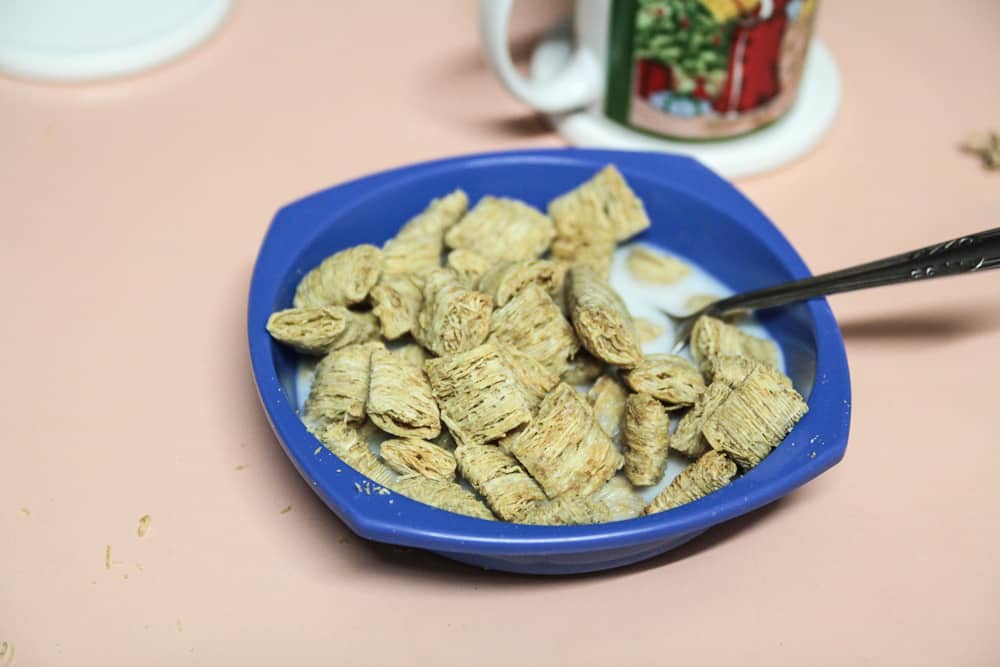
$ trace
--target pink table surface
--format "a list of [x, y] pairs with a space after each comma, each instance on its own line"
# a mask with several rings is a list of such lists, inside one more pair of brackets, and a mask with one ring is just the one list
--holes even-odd
[[[410, 3], [243, 2], [217, 37], [186, 58], [143, 76], [94, 85], [55, 86], [0, 79], [0, 271], [4, 297], [0, 458], [0, 640], [14, 647], [13, 665], [237, 665], [571, 664], [924, 665], [1000, 665], [999, 491], [1000, 273], [834, 297], [847, 344], [855, 389], [853, 432], [846, 460], [829, 473], [767, 509], [721, 527], [677, 551], [624, 570], [584, 577], [542, 579], [481, 572], [419, 552], [369, 544], [353, 536], [300, 480], [267, 427], [249, 372], [243, 318], [251, 263], [271, 215], [283, 203], [341, 180], [402, 163], [471, 151], [562, 144], [546, 125], [503, 91], [478, 56], [475, 3], [460, 0]], [[1000, 224], [1000, 173], [988, 173], [954, 146], [968, 131], [1000, 125], [999, 2], [894, 2], [825, 2], [819, 29], [842, 67], [845, 105], [822, 147], [795, 165], [739, 184], [775, 220], [815, 270], [834, 268]], [[523, 52], [560, 8], [550, 3], [521, 7], [513, 38]], [[137, 520], [146, 513], [153, 519], [147, 536], [136, 537]]]

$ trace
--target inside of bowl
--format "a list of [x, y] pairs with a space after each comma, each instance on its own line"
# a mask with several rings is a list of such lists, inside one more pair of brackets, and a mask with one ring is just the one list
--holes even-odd
[[[580, 165], [562, 165], [554, 171], [550, 164], [500, 164], [493, 162], [480, 166], [467, 164], [460, 170], [426, 174], [392, 185], [391, 193], [374, 192], [346, 209], [333, 210], [314, 227], [312, 240], [295, 259], [278, 290], [274, 309], [288, 307], [300, 277], [334, 251], [361, 243], [382, 244], [410, 218], [424, 209], [430, 199], [462, 187], [470, 197], [470, 205], [485, 195], [516, 197], [544, 210], [548, 201], [591, 177], [594, 170]], [[645, 204], [653, 225], [636, 239], [691, 258], [730, 289], [739, 291], [761, 287], [793, 278], [790, 268], [757, 237], [747, 221], [738, 221], [692, 193], [625, 172], [629, 182]], [[782, 347], [788, 373], [798, 390], [808, 399], [815, 380], [817, 362], [814, 323], [806, 305], [801, 305], [757, 312], [757, 318]], [[297, 404], [296, 390], [297, 354], [274, 344], [274, 360], [278, 377], [292, 405]]]

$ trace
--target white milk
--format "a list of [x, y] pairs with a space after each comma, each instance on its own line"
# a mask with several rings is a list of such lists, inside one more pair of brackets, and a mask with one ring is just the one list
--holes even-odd
[[[733, 293], [690, 259], [647, 244], [627, 244], [618, 248], [615, 254], [610, 280], [611, 285], [617, 290], [634, 316], [646, 318], [664, 328], [664, 333], [658, 338], [643, 345], [643, 352], [654, 353], [669, 352], [673, 344], [673, 329], [670, 321], [659, 309], [683, 316], [689, 311], [686, 302], [691, 296], [708, 294], [723, 298]], [[684, 279], [669, 285], [656, 285], [640, 282], [631, 276], [626, 265], [627, 252], [633, 245], [641, 245], [658, 253], [672, 256], [689, 265], [692, 270]], [[639, 489], [639, 493], [648, 503], [679, 473], [688, 465], [687, 459], [671, 453], [663, 480], [656, 486]], [[304, 357], [299, 365], [296, 380], [297, 406], [300, 412], [311, 387], [313, 373], [317, 360]], [[749, 318], [740, 324], [740, 328], [753, 335], [764, 338], [771, 338], [765, 329]], [[779, 366], [784, 370], [784, 361], [779, 348]], [[671, 430], [676, 428], [677, 417], [672, 417]], [[690, 360], [690, 352], [686, 349], [682, 354]], [[373, 451], [377, 452], [377, 443], [372, 443]]]

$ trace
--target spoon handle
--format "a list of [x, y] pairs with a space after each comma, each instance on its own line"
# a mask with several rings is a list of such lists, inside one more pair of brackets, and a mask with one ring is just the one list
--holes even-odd
[[714, 303], [707, 311], [714, 315], [737, 309], [758, 309], [778, 306], [815, 297], [910, 281], [915, 281], [1000, 268], [1000, 228], [995, 228], [905, 253], [817, 276], [740, 294]]

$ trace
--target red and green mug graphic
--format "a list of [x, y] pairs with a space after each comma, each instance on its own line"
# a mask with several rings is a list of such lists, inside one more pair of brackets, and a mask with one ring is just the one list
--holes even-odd
[[613, 9], [610, 51], [629, 55], [610, 59], [607, 113], [613, 120], [651, 133], [679, 138], [706, 139], [731, 137], [759, 129], [780, 117], [793, 104], [811, 35], [817, 0], [618, 0]]

